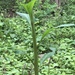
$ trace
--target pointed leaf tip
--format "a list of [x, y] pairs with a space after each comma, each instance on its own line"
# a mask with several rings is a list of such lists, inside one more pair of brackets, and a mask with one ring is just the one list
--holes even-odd
[[49, 48], [53, 51], [45, 54], [44, 55], [41, 59], [40, 63], [42, 64], [45, 60], [51, 57], [55, 54], [56, 48], [51, 47]]
[[36, 1], [37, 0], [33, 0], [28, 3], [26, 4], [21, 4], [25, 9], [29, 15], [33, 12], [32, 11], [34, 5]]

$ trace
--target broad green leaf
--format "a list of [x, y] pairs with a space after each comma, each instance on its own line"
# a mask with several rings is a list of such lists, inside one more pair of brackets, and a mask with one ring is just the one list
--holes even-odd
[[29, 14], [17, 12], [16, 13], [27, 20], [30, 25], [31, 25], [31, 21], [29, 15]]
[[50, 51], [51, 49], [53, 53], [54, 52], [55, 54], [56, 48], [52, 47], [50, 47]]
[[26, 4], [22, 4], [20, 5], [24, 6], [25, 9], [29, 15], [31, 15], [34, 4], [36, 1], [37, 0], [34, 0], [30, 1], [30, 2]]
[[51, 50], [53, 51], [45, 54], [44, 55], [41, 59], [40, 63], [42, 64], [45, 60], [49, 58], [55, 54], [56, 48], [50, 47], [50, 51]]
[[75, 24], [63, 24], [58, 26], [55, 28], [67, 27], [75, 26]]

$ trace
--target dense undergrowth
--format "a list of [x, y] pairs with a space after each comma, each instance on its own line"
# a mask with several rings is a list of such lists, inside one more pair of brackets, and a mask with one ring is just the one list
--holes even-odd
[[[75, 75], [75, 27], [70, 27], [54, 28], [62, 24], [75, 24], [75, 13], [72, 3], [68, 4], [68, 6], [65, 6], [65, 9], [63, 9], [63, 15], [61, 15], [59, 10], [55, 10], [55, 6], [57, 5], [51, 5], [45, 2], [43, 6], [42, 5], [43, 10], [39, 9], [35, 7], [34, 9], [34, 13], [36, 17], [35, 25], [36, 25], [37, 43], [38, 44], [43, 33], [49, 28], [51, 28], [51, 30], [49, 34], [44, 38], [38, 47], [39, 56], [40, 55], [50, 52], [50, 47], [52, 47], [56, 48], [56, 52], [54, 56], [53, 56], [49, 59], [45, 61], [41, 66], [39, 62], [39, 66], [40, 68], [39, 71], [39, 75], [71, 75]], [[33, 45], [31, 33], [31, 28], [26, 21], [18, 16], [17, 16], [10, 18], [5, 18], [1, 12], [0, 21], [0, 75], [32, 75], [30, 74], [34, 75], [33, 69], [33, 65], [32, 63], [34, 59], [33, 56], [33, 49], [32, 51]], [[55, 11], [55, 17], [51, 12], [51, 11]], [[69, 9], [70, 7], [71, 9], [71, 10]], [[40, 57], [39, 60], [40, 62]], [[46, 6], [47, 5], [49, 6]]]

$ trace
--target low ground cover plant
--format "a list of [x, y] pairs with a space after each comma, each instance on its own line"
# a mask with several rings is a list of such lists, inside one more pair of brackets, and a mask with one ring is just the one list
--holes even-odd
[[[40, 44], [39, 46], [37, 47], [39, 51], [38, 50], [38, 55], [41, 55], [42, 57], [42, 54], [51, 52], [52, 50], [50, 49], [56, 49], [55, 54], [47, 60], [45, 60], [41, 65], [40, 62], [40, 56], [38, 59], [39, 71], [39, 75], [70, 75], [74, 75], [75, 73], [75, 27], [73, 26], [67, 26], [66, 28], [66, 25], [62, 27], [61, 23], [62, 24], [66, 24], [71, 25], [75, 23], [75, 18], [73, 12], [69, 13], [70, 9], [69, 11], [65, 10], [67, 7], [64, 9], [64, 15], [62, 16], [58, 15], [60, 14], [56, 12], [57, 15], [53, 16], [50, 14], [46, 14], [50, 11], [45, 11], [47, 10], [45, 6], [46, 6], [46, 2], [43, 7], [45, 7], [45, 10], [41, 10], [37, 9], [38, 11], [34, 10], [36, 9], [36, 5], [33, 10], [37, 12], [34, 12], [36, 18], [37, 18], [34, 24], [35, 24], [36, 35], [37, 39], [36, 40], [38, 46], [39, 42]], [[28, 23], [27, 20], [22, 18], [18, 16], [10, 18], [5, 18], [1, 12], [0, 21], [0, 75], [33, 75], [34, 73], [34, 68], [33, 64], [34, 59], [33, 48], [33, 43], [32, 38], [31, 27]], [[45, 14], [49, 17], [44, 17], [43, 13], [44, 14]], [[61, 25], [59, 28], [54, 28], [58, 26]], [[41, 43], [40, 42], [40, 40], [42, 36], [43, 40], [42, 38]], [[53, 6], [52, 12], [55, 8]], [[49, 29], [50, 27], [51, 31]], [[41, 16], [42, 14], [42, 18]], [[48, 35], [47, 33], [48, 31]], [[38, 13], [40, 14], [37, 14]]]

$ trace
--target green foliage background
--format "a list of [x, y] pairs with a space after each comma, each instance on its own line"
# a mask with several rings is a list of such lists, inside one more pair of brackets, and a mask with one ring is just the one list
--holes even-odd
[[[56, 52], [55, 55], [50, 58], [50, 60], [46, 60], [42, 65], [39, 63], [40, 69], [39, 74], [42, 75], [74, 75], [75, 73], [75, 27], [67, 27], [57, 28], [59, 29], [53, 28], [62, 24], [75, 24], [75, 3], [74, 5], [75, 1], [73, 0], [68, 0], [67, 3], [69, 4], [67, 4], [62, 7], [61, 6], [61, 10], [56, 10], [56, 4], [49, 4], [48, 0], [42, 5], [40, 2], [40, 7], [36, 7], [38, 6], [37, 1], [34, 8], [34, 14], [36, 18], [35, 21], [36, 28], [37, 40], [37, 44], [39, 43], [43, 33], [48, 29], [50, 28], [51, 30], [49, 34], [44, 38], [38, 47], [39, 53], [39, 55], [46, 53], [51, 52], [50, 47], [56, 48]], [[9, 0], [5, 2], [5, 0], [3, 1], [4, 0], [0, 1], [0, 10], [2, 10], [2, 12], [0, 14], [1, 15], [0, 18], [0, 75], [28, 75], [28, 73], [32, 73], [30, 74], [34, 75], [33, 68], [33, 66], [30, 60], [34, 61], [33, 56], [33, 49], [32, 51], [33, 46], [32, 43], [31, 28], [25, 20], [16, 15], [17, 16], [8, 17], [5, 15], [9, 15], [8, 13], [4, 14], [5, 10], [5, 9], [9, 9], [10, 7], [14, 6], [15, 12], [20, 10], [24, 12], [24, 10], [22, 6], [20, 6], [20, 2], [25, 3], [25, 1], [24, 0], [20, 1], [19, 0], [15, 1]], [[63, 10], [63, 16], [60, 15], [60, 11]], [[54, 11], [55, 12], [55, 16], [50, 12]], [[10, 4], [11, 2], [12, 4], [12, 5]], [[39, 60], [40, 62], [40, 57]], [[15, 8], [16, 7], [18, 8]]]

